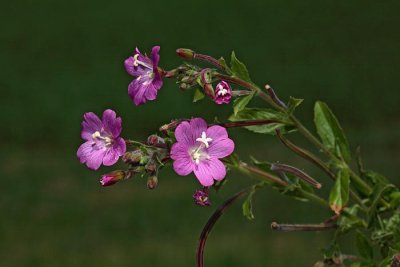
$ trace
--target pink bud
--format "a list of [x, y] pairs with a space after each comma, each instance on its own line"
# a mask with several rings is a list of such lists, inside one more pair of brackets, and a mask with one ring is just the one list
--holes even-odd
[[227, 104], [230, 102], [232, 95], [232, 91], [230, 86], [227, 82], [223, 81], [221, 81], [217, 84], [215, 92], [214, 102], [218, 104]]

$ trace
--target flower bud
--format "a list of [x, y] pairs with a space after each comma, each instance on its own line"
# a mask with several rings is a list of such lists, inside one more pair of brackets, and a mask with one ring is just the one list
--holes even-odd
[[147, 143], [150, 145], [154, 146], [165, 145], [165, 141], [164, 138], [162, 138], [157, 135], [150, 135], [147, 140]]
[[125, 163], [134, 164], [138, 164], [141, 162], [144, 155], [142, 150], [138, 149], [137, 150], [131, 151], [126, 152], [123, 156], [122, 158]]
[[230, 101], [232, 97], [232, 91], [230, 86], [227, 82], [223, 81], [222, 81], [217, 84], [215, 93], [214, 102], [217, 104], [228, 104]]
[[196, 190], [194, 194], [193, 193], [193, 198], [196, 205], [203, 206], [210, 206], [211, 204], [211, 202], [209, 200], [207, 189], [204, 189], [200, 190]]
[[171, 123], [163, 125], [159, 128], [159, 131], [164, 132], [168, 131], [169, 130], [175, 129], [181, 122], [181, 120], [175, 120], [171, 121]]
[[215, 95], [214, 93], [214, 89], [212, 85], [212, 77], [211, 70], [209, 69], [203, 69], [200, 74], [200, 78], [201, 82], [203, 85], [203, 89], [206, 95], [207, 95], [213, 99], [214, 99]]
[[102, 175], [100, 179], [100, 184], [105, 187], [105, 186], [109, 186], [114, 184], [122, 180], [126, 177], [129, 172], [126, 172], [119, 170], [106, 174]]
[[145, 168], [148, 173], [155, 173], [155, 172], [157, 169], [157, 164], [154, 159], [150, 159], [147, 163], [145, 167]]
[[176, 50], [177, 55], [181, 57], [182, 58], [189, 60], [193, 59], [195, 54], [195, 52], [189, 49], [184, 48], [180, 48]]
[[148, 180], [147, 181], [147, 185], [148, 189], [152, 190], [156, 188], [158, 184], [158, 180], [157, 176], [149, 176]]

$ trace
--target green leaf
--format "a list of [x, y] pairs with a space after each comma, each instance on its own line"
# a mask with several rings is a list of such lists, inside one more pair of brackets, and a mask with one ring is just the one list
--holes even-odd
[[303, 99], [293, 98], [295, 97], [290, 97], [288, 104], [288, 109], [289, 113], [293, 113], [297, 106], [299, 106], [303, 101]]
[[251, 108], [246, 108], [235, 114], [231, 115], [229, 118], [230, 121], [256, 120], [276, 120], [283, 121], [283, 123], [273, 123], [261, 125], [251, 126], [246, 126], [245, 128], [253, 132], [266, 134], [270, 134], [274, 135], [276, 129], [280, 129], [282, 133], [289, 132], [294, 130], [294, 128], [291, 124], [287, 123], [288, 119], [286, 114], [271, 109]]
[[225, 70], [228, 74], [232, 74], [232, 73], [225, 60], [222, 56], [218, 61], [225, 69]]
[[202, 92], [198, 87], [195, 91], [193, 98], [193, 102], [196, 102], [202, 100], [205, 96], [203, 92]]
[[323, 143], [329, 150], [340, 158], [343, 158], [346, 162], [350, 162], [351, 156], [348, 142], [340, 125], [338, 121], [332, 112], [326, 104], [320, 101], [316, 101], [314, 108], [314, 122], [316, 126], [317, 131]]
[[239, 97], [234, 100], [233, 108], [234, 112], [234, 115], [238, 115], [236, 114], [241, 111], [246, 108], [246, 107], [253, 97], [254, 97], [255, 93], [253, 91], [252, 93], [248, 95], [243, 97]]
[[340, 169], [338, 173], [338, 176], [332, 189], [330, 193], [329, 202], [331, 208], [336, 214], [340, 214], [342, 210], [346, 205], [348, 203], [349, 197], [349, 191], [350, 177], [348, 169]]
[[255, 195], [256, 190], [264, 186], [265, 184], [266, 183], [262, 182], [261, 183], [253, 185], [253, 186], [246, 199], [243, 203], [242, 206], [242, 210], [243, 214], [247, 219], [251, 220], [255, 218], [252, 209], [252, 200], [254, 193]]
[[249, 75], [248, 71], [246, 67], [242, 62], [237, 59], [234, 50], [231, 55], [231, 60], [230, 65], [231, 63], [231, 69], [232, 75], [237, 77], [248, 82], [252, 82]]
[[360, 209], [359, 205], [356, 204], [349, 208], [344, 208], [340, 217], [339, 218], [338, 222], [339, 228], [339, 234], [345, 234], [351, 230], [355, 228], [359, 228], [367, 225], [361, 220], [357, 214]]
[[375, 215], [378, 211], [377, 212], [379, 200], [384, 196], [384, 192], [390, 189], [396, 189], [396, 187], [392, 184], [379, 184], [375, 186], [371, 195], [371, 201], [370, 206], [368, 210], [368, 214], [369, 222], [368, 221], [369, 226], [371, 226], [375, 218]]
[[365, 236], [364, 234], [359, 231], [357, 231], [356, 234], [356, 246], [358, 251], [361, 256], [362, 257], [368, 260], [374, 259], [373, 258], [373, 251], [371, 246], [368, 240]]

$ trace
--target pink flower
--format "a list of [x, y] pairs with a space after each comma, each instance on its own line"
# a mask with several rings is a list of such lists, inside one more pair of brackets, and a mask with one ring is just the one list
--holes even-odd
[[102, 163], [107, 166], [111, 166], [117, 162], [120, 156], [124, 154], [126, 150], [126, 144], [123, 138], [119, 137], [122, 130], [122, 121], [120, 117], [116, 118], [116, 113], [112, 110], [109, 109], [104, 111], [102, 119], [101, 121], [98, 116], [92, 112], [84, 113], [84, 120], [82, 124], [81, 138], [87, 141], [80, 146], [77, 152], [77, 156], [81, 163], [85, 163], [87, 167], [93, 170], [97, 170]]
[[175, 135], [177, 142], [171, 147], [171, 157], [174, 161], [173, 168], [178, 175], [185, 176], [193, 172], [201, 184], [207, 187], [212, 185], [215, 180], [219, 181], [225, 178], [226, 172], [224, 164], [218, 159], [226, 157], [232, 153], [234, 149], [234, 142], [229, 138], [225, 128], [217, 125], [208, 127], [206, 122], [200, 118], [194, 118], [189, 121], [185, 121], [179, 124], [175, 131]]
[[100, 179], [100, 184], [105, 187], [105, 186], [109, 186], [114, 184], [124, 179], [126, 175], [127, 174], [123, 171], [113, 171], [113, 172], [102, 175]]
[[150, 59], [147, 55], [144, 55], [136, 48], [134, 55], [128, 58], [124, 62], [125, 68], [127, 72], [131, 75], [137, 78], [131, 82], [128, 87], [128, 93], [135, 105], [139, 105], [143, 104], [148, 100], [156, 100], [158, 90], [162, 87], [163, 83], [160, 73], [158, 69], [158, 65], [160, 57], [159, 54], [160, 46], [153, 46]]
[[230, 86], [227, 82], [223, 81], [222, 81], [218, 83], [216, 87], [215, 95], [214, 99], [215, 103], [220, 104], [227, 104], [230, 102], [232, 95], [232, 91]]

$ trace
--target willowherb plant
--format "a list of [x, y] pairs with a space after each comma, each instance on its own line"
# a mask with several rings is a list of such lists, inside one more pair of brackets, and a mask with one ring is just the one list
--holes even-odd
[[[160, 127], [157, 135], [150, 135], [145, 143], [120, 137], [122, 129], [122, 120], [111, 109], [105, 110], [101, 119], [91, 112], [84, 114], [81, 136], [85, 141], [78, 149], [77, 156], [89, 169], [97, 170], [101, 165], [112, 166], [121, 158], [126, 165], [126, 170], [117, 170], [100, 176], [101, 186], [109, 186], [136, 175], [147, 176], [147, 185], [150, 190], [156, 188], [160, 170], [170, 164], [178, 175], [185, 176], [193, 173], [199, 182], [199, 188], [193, 195], [194, 203], [200, 206], [211, 206], [209, 190], [212, 186], [218, 189], [224, 184], [227, 170], [237, 170], [260, 181], [234, 195], [218, 208], [208, 221], [201, 234], [197, 252], [197, 266], [203, 266], [203, 253], [207, 236], [218, 219], [235, 201], [247, 195], [242, 207], [244, 216], [253, 220], [252, 197], [257, 190], [265, 186], [271, 186], [283, 194], [316, 204], [332, 211], [332, 216], [316, 224], [280, 224], [272, 221], [271, 228], [278, 231], [316, 231], [329, 230], [334, 231], [333, 239], [315, 266], [337, 265], [366, 266], [400, 266], [400, 189], [380, 174], [364, 169], [358, 149], [356, 155], [357, 171], [350, 167], [352, 154], [346, 137], [337, 119], [325, 103], [318, 101], [314, 107], [314, 119], [317, 136], [307, 129], [294, 115], [295, 110], [304, 100], [291, 97], [287, 102], [282, 101], [269, 85], [262, 89], [253, 83], [245, 65], [232, 53], [229, 66], [223, 58], [218, 59], [186, 49], [178, 49], [176, 54], [188, 61], [202, 61], [209, 64], [210, 68], [203, 68], [191, 63], [184, 63], [176, 68], [168, 71], [158, 66], [160, 47], [154, 46], [150, 57], [136, 49], [133, 55], [124, 60], [125, 70], [135, 78], [128, 86], [128, 94], [137, 106], [156, 99], [165, 78], [175, 78], [181, 90], [195, 89], [193, 102], [208, 97], [217, 105], [233, 103], [233, 113], [224, 124], [219, 122], [207, 123], [203, 118], [177, 119]], [[229, 138], [227, 128], [243, 127], [253, 132], [277, 137], [284, 146], [322, 170], [334, 183], [328, 196], [321, 196], [317, 192], [323, 185], [305, 172], [293, 166], [280, 163], [270, 163], [253, 159], [251, 163], [244, 163], [234, 152], [235, 142]], [[349, 255], [340, 249], [340, 237], [354, 231], [358, 255]], [[289, 140], [287, 136], [289, 132], [298, 132], [322, 153], [317, 155]], [[269, 107], [247, 107], [254, 97], [260, 97]], [[232, 84], [239, 88], [232, 89]]]

